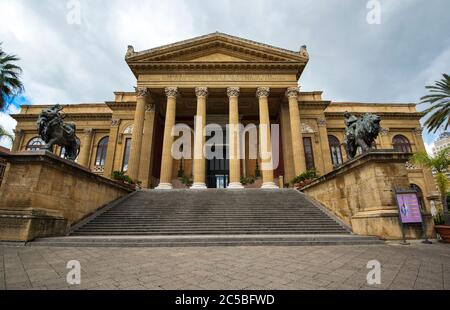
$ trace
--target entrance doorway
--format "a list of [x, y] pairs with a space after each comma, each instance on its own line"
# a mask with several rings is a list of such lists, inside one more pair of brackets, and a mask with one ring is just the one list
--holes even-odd
[[227, 139], [226, 134], [224, 129], [223, 132], [223, 144], [216, 144], [211, 147], [211, 150], [214, 154], [216, 151], [221, 154], [220, 158], [215, 157], [206, 161], [206, 182], [208, 188], [227, 188], [229, 184], [229, 169], [228, 148]]

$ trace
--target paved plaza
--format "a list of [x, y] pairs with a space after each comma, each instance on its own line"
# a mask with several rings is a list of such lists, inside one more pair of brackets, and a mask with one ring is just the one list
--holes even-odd
[[[188, 289], [198, 290], [209, 289], [414, 289], [450, 289], [450, 246], [443, 244], [426, 245], [416, 242], [409, 246], [389, 244], [364, 246], [262, 247], [220, 247], [152, 248], [74, 248], [0, 246], [0, 289], [147, 289], [151, 290]], [[67, 261], [78, 260], [81, 264], [81, 285], [67, 285], [66, 276], [69, 271], [66, 267]], [[370, 260], [378, 260], [381, 264], [381, 285], [368, 286], [366, 278], [369, 271], [366, 265]]]

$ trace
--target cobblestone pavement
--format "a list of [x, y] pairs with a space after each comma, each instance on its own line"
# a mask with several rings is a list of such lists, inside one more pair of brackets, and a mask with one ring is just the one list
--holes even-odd
[[[442, 244], [427, 245], [416, 243], [410, 246], [390, 245], [306, 247], [226, 247], [186, 248], [61, 248], [0, 246], [0, 289], [195, 289], [368, 289], [450, 289], [450, 246]], [[369, 260], [379, 260], [382, 266], [381, 285], [369, 286], [366, 280], [368, 270], [366, 266]], [[81, 285], [69, 286], [66, 281], [67, 272], [66, 265], [69, 260], [78, 260], [81, 264]]]

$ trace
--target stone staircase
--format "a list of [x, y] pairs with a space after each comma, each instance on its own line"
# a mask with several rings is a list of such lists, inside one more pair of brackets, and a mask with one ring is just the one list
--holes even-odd
[[211, 189], [198, 191], [188, 190], [158, 191], [154, 190], [137, 192], [102, 210], [76, 227], [68, 237], [44, 238], [34, 241], [30, 245], [87, 246], [188, 246], [221, 245], [302, 245], [325, 244], [368, 244], [382, 242], [375, 238], [354, 235], [345, 227], [321, 208], [310, 201], [305, 195], [294, 190], [264, 190], [258, 189], [236, 190]]

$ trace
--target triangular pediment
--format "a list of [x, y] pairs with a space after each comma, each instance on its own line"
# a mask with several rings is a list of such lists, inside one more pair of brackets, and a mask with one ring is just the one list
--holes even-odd
[[186, 59], [186, 60], [194, 62], [236, 62], [249, 61], [249, 59], [248, 58], [244, 59], [244, 57], [239, 57], [221, 52], [212, 52], [205, 55], [203, 55], [190, 59]]
[[139, 52], [135, 52], [130, 46], [126, 56], [126, 61], [133, 64], [153, 62], [259, 62], [293, 62], [307, 64], [309, 57], [305, 49], [296, 52], [253, 41], [240, 38], [221, 33], [215, 33], [207, 35]]

